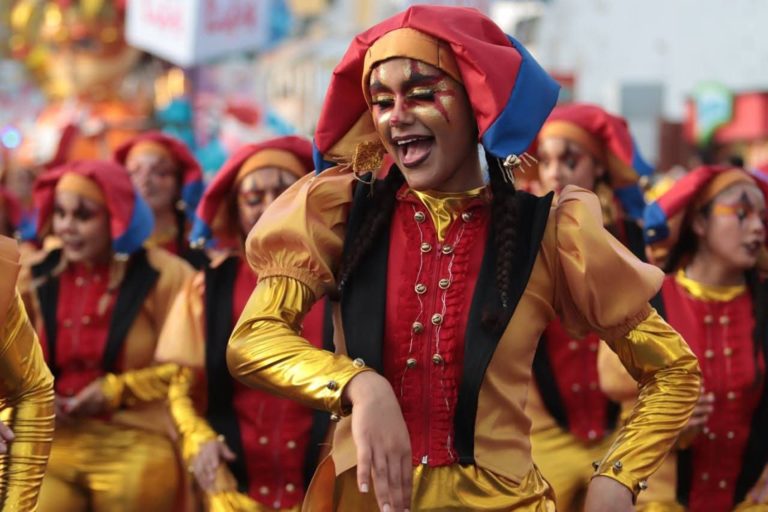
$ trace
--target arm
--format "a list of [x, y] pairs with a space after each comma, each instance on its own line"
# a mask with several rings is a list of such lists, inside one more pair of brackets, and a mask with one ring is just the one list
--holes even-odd
[[626, 424], [619, 432], [614, 443], [597, 468], [596, 475], [611, 478], [619, 482], [636, 494], [645, 487], [645, 480], [659, 467], [668, 451], [673, 447], [678, 435], [686, 425], [699, 396], [701, 379], [697, 360], [684, 340], [652, 309], [645, 319], [625, 335], [608, 342], [632, 377], [637, 381], [640, 389], [638, 399]]
[[345, 355], [337, 355], [315, 347], [298, 334], [302, 319], [313, 303], [314, 297], [308, 286], [292, 278], [286, 277], [271, 277], [260, 281], [249, 300], [231, 337], [227, 352], [227, 361], [232, 375], [246, 385], [266, 390], [284, 397], [296, 400], [308, 406], [342, 415], [349, 414], [349, 408], [343, 404], [342, 397], [345, 386], [354, 376], [369, 369], [357, 364]]
[[45, 363], [37, 337], [28, 320], [20, 296], [16, 293], [3, 322], [0, 343], [0, 411], [0, 419], [12, 429], [15, 435], [7, 453], [0, 455], [0, 494], [4, 498], [0, 510], [34, 510], [39, 489], [45, 470], [52, 440], [54, 423], [53, 398], [53, 379]]

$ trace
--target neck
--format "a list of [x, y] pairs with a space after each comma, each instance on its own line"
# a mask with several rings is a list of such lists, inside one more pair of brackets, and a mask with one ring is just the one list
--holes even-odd
[[743, 270], [727, 265], [710, 253], [706, 251], [697, 251], [691, 262], [685, 270], [686, 276], [705, 285], [722, 286], [730, 286], [741, 285], [745, 283], [745, 276]]
[[470, 151], [466, 159], [454, 174], [447, 180], [434, 189], [437, 192], [464, 192], [483, 187], [485, 184], [477, 150]]
[[175, 229], [177, 221], [175, 209], [174, 211], [172, 208], [153, 212], [155, 219], [155, 232], [161, 232], [170, 228]]

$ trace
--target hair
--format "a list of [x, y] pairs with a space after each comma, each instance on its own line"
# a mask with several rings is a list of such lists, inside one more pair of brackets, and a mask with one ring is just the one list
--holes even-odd
[[[513, 264], [517, 243], [518, 204], [515, 187], [504, 180], [501, 160], [486, 154], [488, 164], [492, 196], [491, 211], [491, 230], [496, 250], [496, 285], [501, 301], [501, 308], [495, 311], [486, 311], [482, 313], [481, 324], [491, 332], [500, 333], [506, 326], [505, 315], [511, 308], [511, 278], [514, 271]], [[352, 275], [384, 229], [389, 227], [396, 202], [396, 194], [404, 182], [404, 177], [398, 168], [393, 166], [385, 179], [373, 186], [371, 192], [373, 200], [365, 215], [355, 238], [344, 253], [338, 274], [336, 295], [332, 299], [338, 300]]]

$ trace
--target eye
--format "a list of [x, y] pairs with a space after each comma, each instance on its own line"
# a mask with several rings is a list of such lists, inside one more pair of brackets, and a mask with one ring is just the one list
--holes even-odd
[[736, 208], [734, 212], [740, 222], [744, 220], [749, 216], [750, 212], [747, 208], [746, 208], [742, 206]]
[[574, 170], [577, 164], [578, 164], [578, 159], [573, 156], [569, 156], [564, 159], [564, 163], [569, 169]]
[[65, 216], [65, 212], [64, 212], [63, 208], [59, 207], [60, 206], [55, 206], [54, 209], [54, 216], [61, 217]]
[[408, 99], [414, 100], [427, 101], [433, 101], [435, 98], [435, 91], [430, 89], [418, 89], [412, 91], [408, 95]]
[[392, 98], [384, 97], [376, 97], [372, 99], [372, 105], [383, 109], [392, 107], [394, 105], [394, 101]]

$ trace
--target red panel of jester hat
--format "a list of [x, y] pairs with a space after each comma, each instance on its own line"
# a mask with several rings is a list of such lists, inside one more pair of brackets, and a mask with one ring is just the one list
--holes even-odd
[[38, 213], [37, 231], [39, 236], [45, 236], [50, 230], [53, 211], [56, 186], [63, 175], [75, 174], [93, 182], [98, 188], [104, 198], [109, 198], [105, 202], [109, 215], [113, 250], [118, 253], [129, 254], [139, 249], [152, 232], [154, 225], [154, 220], [149, 207], [134, 188], [127, 171], [123, 166], [113, 162], [84, 160], [68, 163], [45, 172], [34, 182], [33, 197]]
[[232, 226], [237, 225], [237, 219], [231, 219], [228, 214], [231, 210], [227, 204], [239, 182], [250, 172], [267, 167], [277, 167], [283, 169], [300, 178], [313, 170], [312, 144], [302, 137], [287, 136], [269, 140], [256, 144], [251, 144], [241, 147], [227, 160], [206, 189], [196, 210], [194, 223], [189, 238], [193, 244], [203, 246], [211, 237], [225, 242], [232, 237], [231, 230]]
[[334, 71], [315, 134], [315, 164], [318, 171], [340, 163], [352, 163], [362, 144], [380, 145], [371, 117], [367, 100], [367, 78], [374, 64], [387, 59], [401, 57], [417, 59], [440, 69], [465, 86], [477, 122], [480, 138], [486, 151], [499, 158], [512, 154], [521, 154], [527, 150], [557, 100], [559, 86], [536, 62], [522, 45], [507, 35], [487, 17], [473, 9], [425, 5], [417, 5], [388, 19], [357, 36]]

